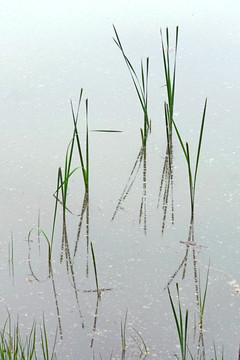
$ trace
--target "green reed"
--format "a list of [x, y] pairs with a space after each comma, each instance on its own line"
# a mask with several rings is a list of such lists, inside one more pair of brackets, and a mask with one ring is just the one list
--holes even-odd
[[127, 320], [128, 310], [126, 310], [124, 321], [121, 321], [121, 338], [122, 354], [122, 359], [125, 358], [125, 353], [127, 348], [126, 337], [126, 330]]
[[88, 123], [88, 99], [86, 99], [85, 112], [86, 110], [86, 120], [85, 141], [85, 159], [84, 161], [84, 156], [82, 148], [78, 130], [77, 125], [79, 114], [81, 101], [82, 97], [83, 89], [81, 89], [78, 104], [76, 114], [74, 110], [72, 100], [71, 103], [71, 108], [74, 127], [73, 141], [76, 140], [76, 142], [82, 173], [84, 183], [85, 187], [85, 191], [88, 192], [89, 190], [89, 152]]
[[162, 195], [162, 207], [163, 211], [162, 230], [162, 234], [163, 234], [165, 227], [166, 220], [169, 201], [169, 195], [171, 195], [171, 221], [174, 225], [174, 214], [173, 191], [173, 149], [172, 134], [174, 107], [175, 94], [176, 82], [176, 62], [177, 58], [178, 38], [178, 27], [176, 27], [175, 44], [174, 53], [174, 61], [172, 61], [170, 52], [170, 46], [169, 31], [166, 27], [165, 40], [161, 29], [160, 29], [162, 53], [164, 74], [165, 78], [165, 84], [167, 96], [167, 101], [164, 102], [164, 111], [167, 145], [165, 159], [162, 172], [157, 207], [159, 207], [161, 195]]
[[98, 280], [97, 271], [96, 262], [95, 255], [93, 247], [92, 242], [90, 244], [91, 248], [92, 260], [93, 260], [94, 272], [95, 276], [96, 288], [98, 297], [102, 296], [101, 295], [101, 290], [99, 288]]
[[146, 60], [145, 71], [142, 60], [141, 63], [141, 71], [140, 69], [141, 74], [139, 78], [134, 68], [129, 59], [126, 55], [122, 45], [118, 34], [116, 29], [113, 24], [113, 27], [116, 38], [112, 38], [120, 50], [122, 54], [128, 69], [136, 91], [144, 116], [144, 120], [143, 131], [141, 128], [141, 135], [143, 144], [145, 144], [147, 137], [148, 131], [150, 128], [150, 120], [148, 114], [148, 90], [149, 68], [149, 60], [148, 56]]
[[[38, 232], [43, 235], [44, 239], [46, 240], [48, 251], [48, 262], [50, 266], [52, 255], [52, 248], [53, 242], [50, 238], [50, 241], [49, 238], [46, 234], [41, 228], [37, 228]], [[31, 239], [31, 235], [35, 228], [33, 228], [29, 231], [28, 235], [28, 239], [29, 253], [29, 262], [30, 260], [30, 253], [31, 245], [30, 247]], [[50, 272], [50, 268], [49, 266], [49, 270]]]
[[166, 84], [168, 101], [167, 105], [169, 112], [169, 116], [166, 117], [166, 108], [165, 111], [165, 118], [167, 122], [167, 127], [169, 135], [169, 137], [172, 133], [172, 124], [174, 108], [175, 91], [176, 75], [176, 61], [177, 57], [178, 37], [178, 27], [176, 27], [175, 42], [175, 53], [173, 67], [173, 74], [171, 71], [170, 54], [170, 50], [169, 31], [167, 27], [166, 30], [166, 45], [165, 47], [162, 30], [160, 30], [161, 37], [162, 53], [163, 60], [164, 66], [164, 72]]
[[[221, 359], [219, 358], [218, 359], [216, 347], [214, 342], [213, 344], [214, 350], [214, 358], [210, 359], [212, 360], [216, 360], [220, 359], [220, 360], [224, 360], [224, 349], [222, 346], [222, 350]], [[238, 355], [238, 359], [240, 359], [240, 346], [239, 348]]]
[[85, 153], [85, 162], [84, 159], [81, 143], [79, 136], [77, 125], [79, 116], [81, 102], [83, 93], [83, 89], [81, 89], [80, 93], [76, 112], [75, 113], [72, 101], [70, 101], [72, 117], [74, 126], [73, 135], [71, 140], [68, 146], [66, 151], [65, 158], [64, 170], [59, 166], [58, 172], [57, 189], [55, 193], [58, 200], [58, 191], [61, 190], [61, 195], [64, 213], [66, 209], [67, 199], [69, 180], [71, 176], [78, 168], [78, 166], [72, 170], [72, 164], [73, 152], [76, 145], [80, 161], [80, 166], [82, 173], [85, 189], [88, 193], [89, 177], [89, 154], [88, 131], [88, 99], [86, 99], [86, 130]]
[[55, 353], [55, 349], [57, 337], [57, 329], [56, 332], [55, 338], [54, 342], [53, 347], [51, 352], [50, 353], [48, 342], [48, 338], [46, 329], [45, 318], [43, 313], [43, 323], [41, 327], [40, 326], [41, 343], [42, 355], [44, 360], [53, 360], [54, 355]]
[[45, 321], [43, 315], [43, 324], [40, 330], [40, 342], [41, 350], [37, 350], [36, 345], [39, 341], [37, 337], [37, 329], [35, 321], [33, 323], [30, 330], [29, 334], [23, 339], [20, 333], [19, 324], [18, 322], [12, 327], [11, 316], [8, 312], [8, 316], [0, 332], [0, 360], [35, 360], [39, 359], [48, 360], [53, 360], [55, 355], [55, 349], [57, 337], [57, 330], [55, 337], [53, 345], [52, 350], [50, 350], [47, 333]]
[[168, 292], [172, 310], [174, 316], [175, 324], [176, 324], [179, 341], [181, 354], [181, 360], [185, 360], [187, 359], [188, 349], [187, 345], [188, 327], [188, 310], [186, 310], [185, 315], [185, 320], [184, 318], [181, 304], [180, 299], [178, 283], [176, 284], [178, 303], [178, 314], [173, 302], [173, 300], [169, 289], [168, 287]]
[[206, 112], [207, 104], [207, 98], [205, 101], [202, 117], [201, 125], [198, 144], [197, 155], [195, 164], [194, 171], [192, 169], [190, 157], [190, 152], [188, 142], [186, 142], [186, 146], [185, 147], [181, 136], [179, 132], [176, 124], [174, 120], [173, 119], [173, 124], [178, 138], [181, 146], [187, 163], [188, 173], [189, 187], [190, 193], [191, 213], [191, 217], [190, 224], [194, 225], [193, 224], [194, 220], [194, 207], [195, 203], [196, 183], [198, 170], [200, 154], [201, 150], [203, 133], [205, 121]]
[[203, 325], [203, 318], [205, 307], [206, 298], [208, 286], [209, 274], [210, 262], [209, 264], [207, 274], [205, 286], [203, 294], [203, 297], [201, 291], [201, 290], [200, 273], [199, 276], [199, 280], [198, 284], [199, 290], [199, 302], [200, 318], [199, 325], [201, 329]]

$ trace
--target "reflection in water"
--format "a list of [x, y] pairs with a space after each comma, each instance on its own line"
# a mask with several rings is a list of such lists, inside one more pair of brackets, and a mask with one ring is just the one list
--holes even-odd
[[51, 276], [53, 292], [55, 301], [56, 309], [57, 313], [58, 323], [59, 331], [61, 340], [63, 339], [63, 335], [62, 328], [60, 312], [59, 307], [57, 296], [57, 294], [55, 284], [52, 268], [51, 271]]
[[[132, 169], [125, 187], [119, 199], [113, 215], [111, 220], [114, 220], [117, 214], [122, 207], [123, 202], [125, 201], [131, 190], [136, 180], [138, 174], [142, 165], [142, 193], [140, 205], [139, 216], [139, 224], [143, 224], [144, 233], [146, 234], [147, 230], [147, 208], [146, 204], [147, 188], [147, 157], [146, 153], [147, 139], [148, 131], [147, 134], [144, 138], [144, 141], [142, 141], [142, 145], [138, 154], [135, 162]], [[149, 132], [151, 129], [149, 126]]]
[[14, 286], [14, 251], [13, 238], [13, 234], [11, 230], [11, 236], [10, 241], [8, 247], [8, 259], [9, 271], [9, 275], [12, 279], [13, 284]]
[[88, 277], [89, 267], [88, 261], [89, 253], [89, 194], [86, 190], [83, 200], [82, 207], [80, 215], [80, 219], [78, 227], [77, 236], [74, 249], [73, 258], [73, 265], [74, 263], [77, 252], [80, 237], [83, 224], [84, 220], [84, 214], [85, 216], [85, 232], [84, 236], [86, 239], [86, 250], [87, 254], [86, 259], [86, 277]]
[[[53, 273], [52, 265], [51, 262], [48, 262], [48, 275], [45, 279], [41, 280], [39, 279], [33, 270], [31, 263], [31, 249], [29, 245], [29, 249], [28, 262], [31, 275], [38, 283], [45, 282], [50, 278], [52, 283], [53, 292], [54, 296], [56, 309], [58, 322], [58, 326], [61, 340], [63, 339], [63, 334], [61, 320], [59, 304], [58, 302], [57, 295], [54, 278]], [[30, 246], [30, 242], [29, 240], [29, 244]]]
[[[184, 256], [176, 270], [171, 277], [164, 289], [165, 291], [169, 287], [180, 271], [182, 271], [181, 279], [184, 280], [186, 276], [187, 264], [188, 264], [189, 254], [192, 250], [193, 270], [193, 275], [195, 291], [194, 290], [195, 295], [195, 299], [198, 311], [199, 320], [197, 321], [199, 334], [197, 344], [197, 357], [206, 360], [205, 349], [203, 331], [203, 317], [205, 302], [207, 291], [208, 280], [209, 270], [209, 266], [207, 271], [206, 283], [203, 296], [202, 295], [200, 280], [200, 273], [198, 277], [197, 267], [196, 248], [203, 248], [197, 244], [194, 240], [194, 232], [193, 221], [190, 225], [188, 237], [186, 242], [181, 241], [181, 243], [186, 245], [186, 250]], [[195, 340], [197, 326], [195, 320], [194, 338]]]
[[171, 223], [174, 224], [174, 212], [173, 191], [173, 153], [172, 142], [171, 140], [169, 145], [168, 143], [162, 172], [159, 192], [157, 208], [159, 209], [161, 197], [162, 199], [162, 209], [163, 213], [162, 222], [162, 234], [164, 233], [167, 215], [169, 202], [169, 196], [171, 196]]
[[99, 302], [101, 298], [98, 296], [97, 295], [97, 300], [96, 304], [94, 317], [93, 328], [92, 336], [91, 341], [90, 347], [92, 348], [93, 347], [96, 331], [97, 322], [98, 314], [98, 310]]

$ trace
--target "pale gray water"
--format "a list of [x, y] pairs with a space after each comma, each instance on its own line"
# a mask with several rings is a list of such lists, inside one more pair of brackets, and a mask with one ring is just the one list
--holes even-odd
[[[6, 306], [11, 312], [14, 320], [19, 314], [22, 334], [26, 333], [34, 318], [39, 324], [44, 310], [51, 343], [58, 321], [52, 284], [49, 279], [39, 283], [31, 276], [27, 261], [28, 253], [27, 237], [30, 229], [37, 225], [38, 209], [41, 213], [41, 227], [50, 235], [54, 204], [52, 195], [55, 190], [58, 165], [63, 166], [66, 147], [72, 135], [72, 125], [69, 98], [76, 103], [81, 86], [89, 100], [89, 129], [118, 129], [123, 133], [90, 133], [90, 239], [94, 245], [100, 286], [113, 290], [104, 292], [98, 306], [98, 315], [93, 345], [91, 345], [96, 307], [96, 294], [83, 292], [95, 287], [92, 260], [89, 252], [89, 278], [85, 277], [87, 260], [85, 231], [83, 227], [74, 269], [79, 304], [85, 325], [83, 330], [71, 277], [67, 273], [65, 264], [59, 264], [62, 225], [60, 207], [54, 246], [53, 263], [54, 277], [61, 320], [63, 340], [59, 340], [56, 348], [58, 359], [92, 359], [94, 353], [96, 358], [110, 359], [112, 350], [114, 359], [121, 359], [120, 324], [128, 308], [127, 345], [126, 359], [139, 358], [139, 350], [130, 335], [135, 335], [132, 326], [141, 333], [149, 349], [148, 359], [173, 359], [178, 345], [177, 335], [167, 293], [163, 289], [183, 259], [186, 246], [179, 241], [187, 241], [189, 218], [189, 197], [186, 168], [182, 152], [176, 138], [174, 142], [174, 188], [175, 224], [172, 228], [168, 216], [164, 236], [161, 236], [162, 212], [156, 208], [160, 179], [166, 147], [163, 108], [165, 93], [159, 29], [168, 26], [173, 37], [176, 25], [179, 25], [179, 42], [175, 118], [183, 135], [195, 154], [204, 100], [208, 96], [208, 108], [197, 185], [195, 229], [196, 243], [207, 247], [196, 250], [202, 285], [204, 286], [209, 259], [211, 264], [204, 323], [204, 337], [208, 360], [213, 356], [212, 344], [213, 340], [219, 351], [224, 344], [225, 359], [236, 359], [239, 342], [239, 296], [234, 285], [239, 284], [239, 207], [239, 83], [240, 43], [239, 6], [237, 1], [226, 2], [188, 1], [166, 4], [162, 1], [101, 2], [57, 1], [38, 3], [26, 0], [18, 2], [1, 1], [1, 80], [0, 84], [1, 158], [0, 190], [1, 194], [1, 285], [0, 304], [1, 324], [6, 320]], [[138, 153], [141, 143], [139, 129], [142, 125], [142, 115], [132, 83], [121, 55], [113, 41], [112, 22], [116, 26], [126, 52], [138, 70], [141, 58], [150, 57], [149, 110], [152, 121], [152, 129], [147, 146], [147, 236], [137, 221], [142, 192], [141, 171], [132, 190], [115, 220], [111, 222], [112, 215]], [[189, 346], [194, 352], [193, 323], [198, 310], [195, 303], [192, 255], [190, 251], [185, 281], [179, 274], [174, 281], [180, 283], [182, 302], [189, 311]], [[75, 213], [80, 213], [84, 187], [79, 173], [72, 179], [69, 196], [69, 204]], [[43, 241], [40, 257], [37, 244], [32, 246], [32, 265], [38, 277], [43, 281], [47, 276], [46, 249]], [[73, 251], [80, 217], [68, 215], [67, 221], [71, 252]], [[14, 279], [9, 273], [7, 253], [12, 231], [14, 242]], [[175, 296], [175, 284], [171, 283], [171, 292]]]

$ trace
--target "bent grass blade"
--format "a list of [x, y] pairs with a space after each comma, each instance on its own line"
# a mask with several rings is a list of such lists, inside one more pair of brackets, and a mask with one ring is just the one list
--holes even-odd
[[113, 38], [114, 41], [120, 50], [122, 54], [129, 71], [131, 77], [140, 103], [143, 111], [144, 117], [144, 127], [143, 125], [144, 130], [143, 134], [144, 134], [143, 138], [145, 143], [148, 134], [148, 130], [150, 127], [150, 122], [148, 114], [148, 90], [149, 68], [149, 60], [148, 56], [146, 60], [145, 71], [144, 68], [142, 60], [141, 63], [141, 80], [139, 80], [139, 78], [133, 66], [128, 58], [125, 53], [115, 26], [113, 24], [113, 27], [116, 38], [117, 39]]

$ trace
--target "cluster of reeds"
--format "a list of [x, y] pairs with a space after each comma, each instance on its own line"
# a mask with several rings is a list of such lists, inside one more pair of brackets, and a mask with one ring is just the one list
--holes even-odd
[[146, 193], [147, 195], [146, 186], [146, 176], [147, 172], [146, 167], [147, 158], [146, 153], [146, 148], [148, 135], [151, 130], [151, 121], [149, 117], [148, 110], [148, 91], [149, 69], [149, 57], [146, 58], [146, 64], [144, 69], [143, 61], [141, 59], [140, 73], [139, 77], [132, 64], [126, 54], [124, 50], [117, 31], [113, 24], [114, 33], [116, 38], [112, 38], [120, 50], [122, 54], [128, 69], [136, 91], [143, 113], [143, 126], [140, 130], [141, 134], [141, 147], [136, 160], [134, 164], [128, 180], [126, 185], [118, 201], [116, 208], [112, 217], [112, 221], [114, 219], [122, 204], [128, 195], [136, 179], [142, 165], [142, 179], [143, 187], [140, 205], [139, 216], [139, 224], [143, 223], [143, 229], [146, 234], [147, 228], [147, 220]]
[[[43, 317], [43, 322], [41, 327], [40, 325], [40, 340], [37, 336], [37, 327], [34, 321], [32, 325], [28, 335], [23, 340], [20, 330], [18, 320], [15, 325], [12, 325], [11, 316], [8, 312], [8, 316], [0, 332], [0, 359], [5, 360], [38, 360], [36, 359], [51, 360], [56, 359], [55, 349], [57, 337], [57, 330], [55, 337], [51, 350], [50, 348], [45, 321], [44, 314]], [[37, 344], [40, 343], [40, 346]]]
[[[140, 353], [139, 358], [143, 358], [142, 357], [145, 359], [148, 354], [149, 354], [147, 346], [141, 334], [134, 328], [132, 328], [134, 332], [137, 337], [131, 335], [131, 337], [136, 345]], [[128, 310], [126, 310], [124, 319], [125, 320], [121, 321], [121, 345], [122, 353], [121, 360], [125, 360], [127, 347], [127, 322]]]
[[166, 90], [167, 94], [167, 101], [164, 101], [164, 111], [167, 145], [164, 163], [161, 178], [157, 207], [159, 207], [162, 193], [163, 193], [162, 200], [163, 219], [162, 220], [162, 234], [163, 234], [165, 227], [166, 220], [169, 201], [169, 196], [171, 192], [171, 219], [172, 225], [174, 222], [174, 214], [173, 191], [173, 130], [174, 102], [175, 98], [176, 76], [176, 63], [177, 57], [178, 35], [178, 27], [176, 28], [175, 45], [175, 52], [173, 66], [173, 71], [171, 70], [172, 66], [170, 56], [170, 48], [169, 31], [166, 27], [166, 45], [164, 42], [164, 37], [161, 29], [160, 31], [162, 50], [162, 55], [164, 67], [165, 83]]
[[[66, 217], [66, 211], [70, 211], [67, 206], [67, 200], [69, 189], [69, 182], [70, 178], [77, 169], [81, 169], [83, 181], [85, 189], [85, 193], [88, 194], [89, 192], [89, 152], [88, 129], [88, 99], [86, 99], [86, 120], [85, 143], [85, 157], [80, 138], [78, 130], [78, 123], [81, 101], [82, 101], [83, 89], [81, 89], [79, 97], [76, 112], [74, 108], [72, 101], [70, 101], [73, 124], [73, 134], [71, 139], [67, 147], [65, 157], [64, 170], [60, 166], [58, 170], [56, 190], [54, 193], [55, 201], [55, 205], [54, 209], [51, 236], [49, 237], [43, 229], [38, 226], [38, 234], [41, 233], [46, 241], [48, 248], [48, 259], [51, 263], [53, 245], [56, 223], [58, 204], [62, 204], [63, 214], [62, 248], [67, 242]], [[80, 165], [81, 166], [75, 167], [72, 166], [73, 154], [76, 147]], [[31, 235], [34, 229], [31, 229], [28, 235], [28, 239], [29, 245]]]
[[169, 288], [168, 287], [168, 292], [172, 310], [174, 316], [175, 324], [177, 328], [178, 337], [180, 346], [181, 356], [181, 360], [185, 360], [187, 359], [188, 351], [187, 341], [188, 329], [188, 311], [186, 308], [185, 317], [183, 315], [182, 307], [181, 305], [179, 291], [178, 283], [176, 283], [177, 296], [178, 300], [178, 311], [177, 311], [172, 298]]

